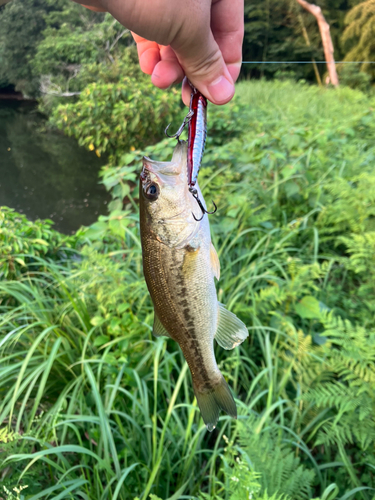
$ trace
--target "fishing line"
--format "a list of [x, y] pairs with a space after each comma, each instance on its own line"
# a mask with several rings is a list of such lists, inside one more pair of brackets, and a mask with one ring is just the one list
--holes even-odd
[[325, 61], [243, 61], [242, 64], [315, 64], [369, 64], [375, 64], [375, 61], [333, 61], [329, 62]]

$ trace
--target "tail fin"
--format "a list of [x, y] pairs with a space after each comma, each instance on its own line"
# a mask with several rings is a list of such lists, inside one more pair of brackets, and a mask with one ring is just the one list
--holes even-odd
[[210, 431], [211, 433], [216, 426], [219, 416], [220, 408], [232, 417], [237, 419], [237, 408], [228, 385], [223, 376], [221, 382], [210, 391], [204, 392], [199, 392], [194, 386], [194, 391], [203, 420], [209, 432]]

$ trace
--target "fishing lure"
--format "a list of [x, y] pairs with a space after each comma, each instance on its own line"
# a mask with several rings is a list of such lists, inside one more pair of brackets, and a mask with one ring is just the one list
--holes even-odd
[[193, 187], [196, 183], [203, 156], [207, 134], [207, 100], [195, 87], [190, 84], [192, 90], [189, 111], [193, 113], [189, 121], [188, 136], [188, 155], [187, 159], [188, 177], [188, 181], [189, 187]]
[[168, 137], [177, 139], [178, 141], [187, 124], [188, 126], [187, 170], [189, 190], [197, 202], [202, 211], [202, 215], [201, 219], [197, 219], [193, 213], [195, 220], [201, 220], [205, 213], [212, 214], [216, 212], [217, 208], [215, 204], [212, 212], [207, 211], [199, 198], [197, 189], [195, 187], [197, 180], [203, 156], [207, 134], [207, 99], [189, 81], [191, 89], [191, 95], [189, 111], [177, 132], [173, 135], [169, 135], [167, 131], [170, 125], [167, 126], [165, 133]]

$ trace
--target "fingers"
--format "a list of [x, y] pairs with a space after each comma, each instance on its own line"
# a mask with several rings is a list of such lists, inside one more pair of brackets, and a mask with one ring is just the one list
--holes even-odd
[[[152, 83], [161, 88], [165, 88], [173, 83], [181, 80], [185, 74], [193, 84], [214, 104], [224, 104], [234, 96], [234, 82], [238, 77], [240, 69], [243, 34], [243, 0], [173, 0], [106, 0], [81, 0], [91, 8], [108, 10], [113, 16], [130, 29], [140, 34], [141, 36], [134, 35], [137, 45], [141, 69], [146, 73], [152, 75]], [[183, 97], [187, 88], [183, 87]]]
[[186, 106], [189, 107], [190, 103], [191, 95], [191, 88], [186, 77], [185, 77], [182, 84], [182, 91], [181, 89], [182, 99], [183, 101]]
[[161, 60], [156, 65], [153, 71], [151, 80], [153, 84], [162, 89], [167, 88], [174, 83], [178, 83], [182, 81], [184, 77], [184, 72], [173, 50], [170, 46], [160, 46], [160, 56]]
[[178, 83], [182, 81], [184, 73], [173, 50], [169, 46], [165, 47], [154, 42], [150, 42], [144, 38], [132, 33], [134, 40], [136, 41], [140, 65], [143, 72], [152, 76], [151, 80], [154, 85], [163, 89], [167, 88], [174, 83]]
[[211, 27], [214, 37], [219, 47], [226, 65], [234, 81], [238, 78], [239, 73], [242, 61], [242, 46], [244, 34], [244, 4], [243, 0], [217, 0], [212, 6]]
[[189, 4], [191, 9], [194, 5], [197, 10], [189, 15], [189, 22], [182, 25], [171, 44], [186, 75], [193, 84], [212, 102], [216, 104], [225, 104], [234, 96], [234, 81], [238, 76], [241, 57], [241, 48], [243, 32], [243, 9], [242, 0], [217, 0], [211, 7], [211, 2], [202, 2]]
[[205, 35], [206, 40], [200, 42], [200, 51], [195, 47], [193, 51], [180, 48], [175, 49], [178, 59], [187, 76], [194, 86], [214, 104], [224, 104], [231, 100], [235, 92], [233, 80], [229, 71], [225, 63], [219, 47], [214, 39], [213, 35], [210, 31], [207, 37]]
[[151, 75], [156, 65], [160, 60], [160, 52], [159, 45], [155, 42], [148, 41], [144, 38], [139, 36], [132, 32], [132, 35], [137, 45], [138, 56], [141, 69], [144, 73]]

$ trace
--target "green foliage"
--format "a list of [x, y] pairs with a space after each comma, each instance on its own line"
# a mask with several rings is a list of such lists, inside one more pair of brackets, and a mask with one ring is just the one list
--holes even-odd
[[[143, 278], [137, 208], [137, 180], [142, 152], [159, 159], [168, 159], [175, 141], [167, 140], [132, 151], [123, 141], [119, 149], [111, 145], [114, 161], [102, 171], [102, 181], [113, 194], [110, 214], [78, 234], [79, 257], [52, 261], [39, 254], [26, 270], [0, 281], [1, 340], [0, 391], [0, 425], [16, 438], [4, 444], [7, 456], [0, 466], [6, 488], [11, 491], [17, 481], [28, 486], [27, 495], [93, 499], [127, 498], [176, 500], [182, 497], [231, 500], [352, 499], [370, 500], [374, 495], [375, 387], [374, 192], [374, 102], [365, 94], [344, 87], [335, 91], [282, 82], [261, 82], [239, 84], [236, 101], [224, 109], [209, 108], [212, 130], [199, 180], [206, 199], [214, 199], [220, 210], [210, 218], [213, 241], [220, 257], [222, 276], [218, 284], [218, 297], [249, 326], [250, 340], [229, 353], [216, 348], [218, 364], [238, 398], [239, 418], [237, 422], [223, 415], [215, 432], [208, 435], [200, 418], [183, 358], [174, 341], [151, 338], [152, 308]], [[12, 225], [13, 212], [5, 213]], [[12, 250], [13, 260], [22, 254]]]
[[[119, 68], [118, 61], [122, 59], [126, 47], [132, 43], [129, 33], [108, 15], [92, 12], [68, 0], [13, 0], [0, 10], [0, 82], [14, 84], [28, 95], [41, 96], [41, 109], [49, 115], [62, 100], [72, 99], [72, 93], [83, 91], [86, 85], [103, 80], [108, 81], [104, 74], [116, 72]], [[315, 18], [298, 5], [296, 1], [256, 0], [245, 0], [245, 21], [244, 60], [256, 62], [243, 67], [243, 75], [255, 77], [305, 79], [312, 81], [316, 80], [312, 64], [292, 65], [286, 61], [323, 59], [321, 39]], [[330, 24], [336, 59], [351, 58], [352, 51], [362, 52], [370, 53], [372, 45], [368, 11], [359, 5], [373, 5], [369, 2], [358, 5], [358, 0], [321, 0], [319, 4]], [[363, 89], [369, 85], [364, 77], [353, 74], [352, 68], [343, 68], [342, 79], [344, 83]], [[344, 35], [345, 43], [341, 43], [346, 13], [351, 22]], [[126, 65], [121, 67], [122, 76], [129, 76], [132, 71]], [[259, 63], [272, 60], [282, 62], [278, 64], [265, 65]], [[139, 65], [137, 60], [132, 69], [139, 72]], [[349, 26], [360, 23], [353, 31]], [[324, 72], [323, 66], [319, 66], [318, 70]], [[370, 66], [365, 70], [372, 71]], [[96, 71], [101, 73], [100, 79]]]
[[59, 261], [67, 258], [67, 254], [72, 254], [72, 250], [75, 248], [77, 239], [75, 236], [65, 236], [50, 228], [54, 222], [48, 220], [42, 221], [31, 222], [23, 215], [17, 213], [13, 210], [5, 207], [0, 207], [0, 280], [6, 278], [8, 279], [20, 277], [30, 267], [34, 267], [36, 262], [56, 260]]
[[239, 448], [232, 450], [233, 443], [230, 443], [227, 453], [236, 453], [238, 460], [233, 460], [234, 466], [232, 474], [245, 484], [249, 481], [241, 479], [242, 472], [249, 468], [260, 473], [259, 481], [262, 491], [271, 494], [285, 495], [296, 500], [301, 500], [312, 497], [309, 495], [315, 474], [313, 470], [308, 470], [300, 464], [300, 459], [290, 447], [284, 442], [277, 426], [271, 426], [259, 433], [255, 430], [258, 424], [255, 417], [249, 417], [245, 424], [241, 422], [238, 427], [239, 439]]
[[345, 56], [345, 60], [352, 61], [359, 61], [364, 62], [360, 65], [361, 71], [368, 73], [374, 79], [375, 74], [373, 66], [365, 61], [373, 61], [375, 54], [375, 44], [373, 35], [375, 26], [375, 4], [374, 0], [367, 0], [353, 7], [347, 14], [345, 19], [346, 27], [342, 37], [343, 42], [349, 49]]
[[[73, 91], [81, 91], [84, 87], [80, 73], [96, 65], [102, 65], [108, 69], [115, 63], [115, 58], [120, 46], [123, 47], [124, 41], [129, 43], [131, 39], [130, 32], [108, 14], [106, 15], [95, 13], [67, 0], [62, 12], [53, 11], [44, 17], [47, 27], [43, 33], [43, 39], [38, 45], [33, 64], [33, 73], [41, 78], [42, 92], [56, 94]], [[96, 81], [96, 75], [92, 75], [90, 82]], [[124, 75], [130, 72], [124, 71]]]
[[38, 93], [38, 80], [34, 77], [32, 61], [37, 49], [37, 45], [42, 39], [42, 32], [46, 26], [44, 18], [46, 14], [51, 8], [49, 3], [44, 0], [12, 0], [0, 13], [0, 59], [1, 63], [0, 70], [0, 79], [16, 85], [18, 89], [28, 95], [32, 96]]
[[360, 90], [367, 93], [371, 91], [371, 75], [360, 70], [360, 64], [342, 64], [337, 67], [339, 75], [340, 85], [343, 85]]
[[[270, 0], [266, 2], [246, 0], [245, 5], [245, 28], [244, 61], [289, 61], [318, 59], [322, 58], [322, 50], [319, 35], [314, 17], [310, 16], [295, 2]], [[297, 65], [285, 63], [281, 64], [254, 64], [246, 65], [242, 70], [247, 74], [258, 76], [274, 77], [277, 72], [284, 71], [293, 71], [293, 78], [307, 78], [314, 79], [313, 67], [309, 65]], [[303, 33], [308, 33], [310, 47], [306, 42]]]
[[[245, 36], [243, 52], [245, 61], [255, 61], [255, 64], [245, 65], [242, 70], [244, 74], [253, 77], [282, 78], [286, 75], [293, 80], [306, 79], [310, 81], [317, 81], [312, 64], [288, 64], [288, 61], [301, 61], [324, 60], [324, 56], [321, 38], [315, 17], [310, 14], [295, 1], [281, 0], [283, 1], [269, 0], [263, 2], [259, 0], [245, 0]], [[317, 4], [322, 8], [324, 16], [329, 24], [335, 53], [336, 60], [341, 60], [346, 53], [346, 47], [340, 42], [345, 26], [344, 20], [346, 14], [361, 0], [320, 0]], [[260, 61], [280, 61], [280, 64], [261, 64]], [[318, 70], [323, 78], [325, 70], [323, 66], [319, 65]]]
[[155, 142], [162, 137], [165, 124], [171, 122], [180, 106], [181, 100], [179, 93], [175, 88], [166, 93], [158, 89], [144, 79], [140, 80], [126, 77], [121, 82], [114, 84], [93, 83], [87, 86], [80, 96], [79, 101], [74, 104], [61, 105], [54, 112], [51, 121], [66, 133], [77, 138], [80, 144], [96, 151], [98, 155], [106, 152], [115, 157], [120, 154], [132, 148], [137, 148], [144, 144]]
[[[14, 84], [22, 91], [29, 95], [35, 96], [42, 95], [42, 110], [49, 113], [59, 102], [58, 96], [68, 96], [73, 92], [80, 92], [87, 84], [95, 81], [106, 72], [113, 73], [111, 66], [121, 67], [123, 77], [131, 73], [126, 47], [131, 43], [131, 34], [108, 14], [96, 13], [68, 0], [28, 0], [24, 1], [14, 0], [0, 12], [0, 58], [1, 62], [0, 80]], [[117, 54], [121, 54], [122, 64], [117, 63]], [[22, 38], [17, 35], [23, 33]], [[24, 40], [28, 40], [26, 46]]]

